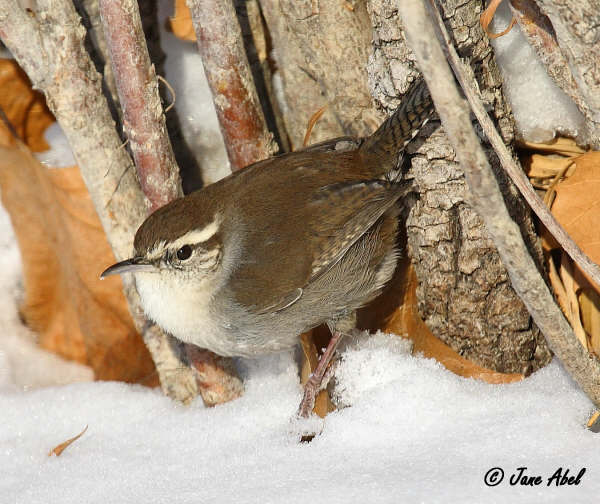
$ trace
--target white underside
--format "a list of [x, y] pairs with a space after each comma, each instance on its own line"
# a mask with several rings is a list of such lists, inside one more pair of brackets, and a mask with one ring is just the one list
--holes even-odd
[[202, 348], [206, 348], [220, 354], [228, 354], [227, 349], [230, 336], [224, 324], [217, 320], [212, 313], [210, 307], [214, 290], [208, 285], [200, 285], [192, 289], [184, 282], [173, 282], [174, 275], [166, 281], [160, 277], [169, 273], [158, 272], [154, 273], [136, 273], [136, 279], [137, 289], [140, 295], [143, 308], [147, 316], [168, 332], [183, 342], [194, 344]]

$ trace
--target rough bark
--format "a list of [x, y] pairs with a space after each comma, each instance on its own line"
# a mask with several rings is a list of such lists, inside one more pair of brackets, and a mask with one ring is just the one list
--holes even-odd
[[245, 50], [243, 38], [232, 0], [223, 0], [216, 2], [209, 0], [188, 0], [198, 44], [208, 82], [211, 89], [216, 110], [229, 159], [233, 172], [250, 164], [270, 157], [278, 150], [269, 131], [257, 94]]
[[469, 120], [469, 107], [459, 95], [452, 74], [437, 40], [434, 28], [423, 2], [419, 0], [405, 0], [399, 8], [410, 45], [414, 50], [418, 61], [429, 87], [444, 127], [464, 170], [473, 199], [473, 206], [482, 217], [512, 278], [514, 287], [527, 305], [536, 322], [541, 328], [564, 365], [596, 406], [600, 406], [600, 367], [598, 359], [587, 352], [579, 342], [555, 301], [531, 256], [521, 235], [521, 231], [508, 212], [497, 182], [497, 176], [492, 170]]
[[[505, 144], [488, 114], [471, 80], [468, 76], [470, 68], [464, 65], [453, 45], [437, 7], [432, 7], [433, 18], [440, 35], [444, 52], [480, 126], [485, 136], [494, 150], [504, 171], [519, 191], [529, 206], [548, 231], [581, 269], [595, 284], [600, 286], [600, 267], [589, 258], [574, 241], [551, 213], [546, 203], [538, 196], [523, 169], [515, 159], [513, 154]], [[435, 6], [434, 0], [429, 0], [430, 4]]]
[[78, 12], [82, 16], [83, 23], [86, 28], [93, 50], [93, 52], [88, 45], [88, 51], [97, 68], [103, 76], [103, 82], [110, 95], [112, 102], [108, 105], [118, 107], [118, 98], [115, 80], [101, 23], [98, 5], [98, 0], [75, 0], [74, 4]]
[[[547, 363], [550, 357], [547, 345], [524, 305], [514, 291], [505, 268], [481, 218], [473, 211], [463, 171], [456, 161], [454, 152], [445, 134], [432, 123], [424, 131], [427, 141], [416, 144], [411, 172], [419, 188], [420, 198], [413, 203], [407, 218], [408, 249], [419, 279], [418, 295], [420, 311], [425, 321], [435, 334], [462, 355], [482, 365], [499, 371], [528, 373]], [[445, 21], [460, 55], [470, 64], [472, 74], [477, 80], [482, 97], [492, 110], [494, 118], [506, 142], [512, 141], [512, 119], [502, 95], [500, 77], [488, 39], [484, 36], [478, 21], [483, 2], [475, 0], [464, 2], [450, 0], [442, 2]], [[374, 31], [373, 53], [369, 62], [369, 76], [375, 98], [390, 113], [397, 105], [397, 95], [406, 89], [408, 79], [416, 74], [414, 58], [406, 44], [395, 2], [384, 0], [370, 0], [368, 4]], [[528, 209], [501, 169], [493, 150], [485, 148], [508, 206], [538, 264], [542, 265], [540, 252]]]
[[280, 98], [284, 120], [293, 148], [301, 147], [309, 119], [322, 105], [328, 105], [327, 110], [316, 126], [311, 137], [312, 143], [343, 135], [365, 136], [375, 130], [384, 116], [374, 108], [368, 87], [365, 69], [371, 43], [371, 33], [369, 17], [363, 2], [319, 2], [312, 0], [259, 0], [272, 39], [277, 75], [283, 82]]
[[136, 4], [128, 0], [99, 0], [99, 9], [104, 29], [105, 38], [110, 55], [119, 99], [122, 107], [124, 128], [135, 163], [142, 190], [150, 203], [150, 210], [154, 211], [165, 204], [182, 195], [179, 171], [168, 136], [154, 67], [150, 62], [138, 9]]

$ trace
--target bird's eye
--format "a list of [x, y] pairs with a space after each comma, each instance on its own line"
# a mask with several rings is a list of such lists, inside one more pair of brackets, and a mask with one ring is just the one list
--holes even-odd
[[192, 253], [192, 248], [188, 245], [184, 245], [184, 246], [177, 250], [176, 254], [178, 259], [182, 261], [186, 260], [191, 257]]

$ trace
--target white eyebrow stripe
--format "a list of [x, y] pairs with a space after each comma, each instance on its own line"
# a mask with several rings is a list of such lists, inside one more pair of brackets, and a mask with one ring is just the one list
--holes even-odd
[[218, 232], [220, 223], [219, 219], [217, 217], [215, 220], [203, 228], [190, 231], [171, 243], [169, 248], [179, 249], [185, 245], [195, 245], [207, 241], [211, 238]]

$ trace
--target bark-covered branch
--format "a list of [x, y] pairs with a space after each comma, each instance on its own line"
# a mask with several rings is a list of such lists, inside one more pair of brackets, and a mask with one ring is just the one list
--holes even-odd
[[236, 15], [232, 0], [188, 0], [197, 39], [198, 46], [203, 62], [206, 75], [211, 89], [216, 110], [233, 172], [252, 163], [268, 158], [278, 150], [273, 140], [273, 135], [269, 132], [257, 94], [246, 54], [241, 30]]
[[518, 227], [510, 217], [506, 208], [496, 180], [469, 120], [469, 109], [456, 88], [452, 74], [437, 40], [433, 24], [422, 0], [404, 0], [398, 4], [408, 42], [413, 50], [420, 68], [429, 87], [445, 131], [452, 143], [463, 168], [472, 196], [472, 205], [485, 222], [488, 230], [508, 270], [514, 288], [526, 305], [535, 321], [542, 331], [552, 349], [561, 360], [565, 367], [598, 408], [600, 404], [600, 367], [597, 360], [585, 351], [576, 338], [535, 265], [526, 247]]
[[[7, 0], [0, 3], [0, 36], [27, 74], [35, 87], [44, 93], [49, 107], [57, 119], [67, 137], [109, 242], [118, 260], [130, 257], [133, 236], [147, 213], [148, 205], [136, 177], [134, 166], [118, 135], [105, 98], [101, 89], [101, 79], [84, 47], [85, 30], [71, 2], [66, 0], [39, 0], [35, 10], [30, 13], [24, 10], [16, 0]], [[148, 344], [161, 331], [146, 322], [132, 278], [125, 276], [123, 280], [124, 290], [135, 325], [142, 335], [155, 361], [163, 389], [169, 395], [185, 403], [197, 395], [195, 379], [191, 370], [184, 368], [170, 344]], [[99, 273], [104, 265], [97, 265]]]
[[146, 44], [137, 2], [130, 0], [99, 0], [99, 9], [122, 110], [124, 127], [134, 159], [142, 190], [150, 202], [151, 212], [182, 195], [179, 171], [167, 132], [154, 66], [151, 64]]
[[118, 259], [127, 258], [131, 251], [131, 239], [146, 213], [146, 203], [136, 178], [133, 163], [121, 143], [101, 89], [101, 77], [96, 71], [84, 47], [85, 31], [71, 2], [64, 0], [39, 0], [36, 9], [31, 14], [21, 7], [17, 0], [6, 0], [0, 3], [0, 36], [29, 77], [34, 87], [44, 93], [49, 107], [56, 117], [68, 139], [110, 243]]

